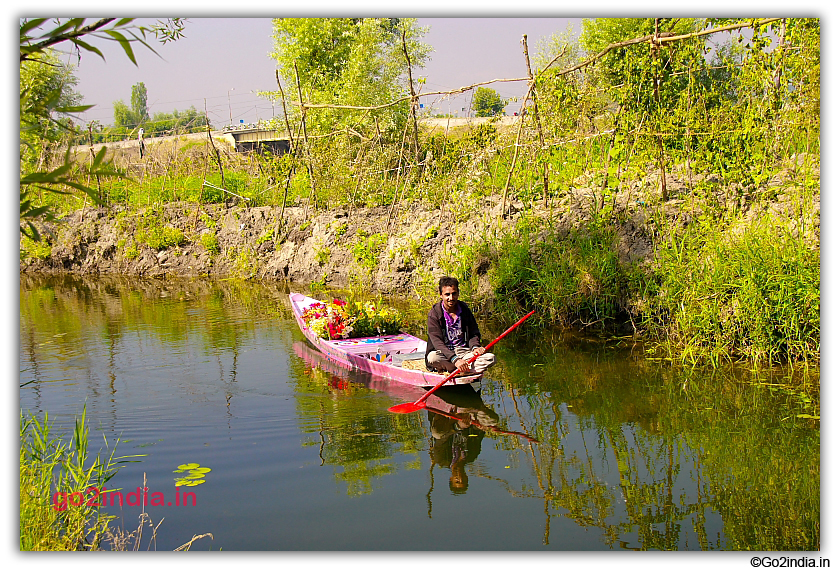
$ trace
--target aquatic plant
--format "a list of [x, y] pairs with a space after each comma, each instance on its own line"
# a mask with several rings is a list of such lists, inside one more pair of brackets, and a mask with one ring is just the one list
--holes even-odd
[[99, 548], [109, 522], [115, 518], [100, 511], [101, 501], [97, 500], [106, 484], [118, 471], [119, 465], [141, 455], [115, 457], [116, 445], [110, 447], [105, 439], [107, 455], [92, 455], [89, 450], [89, 431], [86, 421], [86, 408], [76, 420], [70, 443], [53, 436], [48, 414], [41, 420], [33, 416], [20, 416], [20, 550], [87, 550]]
[[199, 485], [206, 482], [205, 475], [211, 471], [211, 468], [203, 467], [197, 463], [180, 464], [177, 469], [172, 472], [175, 473], [186, 473], [186, 475], [174, 478], [176, 487], [190, 487]]

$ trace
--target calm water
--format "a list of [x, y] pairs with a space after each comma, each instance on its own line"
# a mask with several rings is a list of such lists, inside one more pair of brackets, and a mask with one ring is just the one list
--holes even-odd
[[[500, 360], [478, 393], [447, 392], [428, 400], [440, 413], [390, 414], [388, 407], [420, 396], [406, 388], [329, 366], [308, 346], [291, 316], [284, 286], [224, 281], [149, 281], [20, 275], [20, 406], [23, 413], [48, 414], [60, 431], [68, 428], [86, 405], [94, 445], [120, 437], [119, 455], [145, 454], [139, 462], [126, 465], [107, 487], [133, 491], [147, 478], [149, 493], [162, 493], [165, 502], [176, 502], [173, 470], [190, 462], [211, 468], [204, 484], [186, 489], [195, 493], [195, 505], [146, 507], [154, 522], [165, 519], [158, 532], [157, 550], [173, 550], [198, 533], [213, 533], [192, 549], [233, 550], [815, 550], [820, 546], [820, 432], [808, 396], [783, 386], [791, 378], [674, 370], [645, 359], [640, 349], [517, 331], [495, 347]], [[107, 507], [130, 530], [136, 529], [140, 506]], [[502, 331], [487, 323], [487, 339]]]

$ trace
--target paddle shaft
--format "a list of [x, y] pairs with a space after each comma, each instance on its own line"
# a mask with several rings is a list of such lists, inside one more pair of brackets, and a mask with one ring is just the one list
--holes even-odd
[[[415, 405], [420, 405], [434, 392], [445, 384], [460, 372], [455, 370], [422, 396], [415, 402]], [[533, 310], [520, 319], [485, 347], [485, 349], [489, 349], [531, 316], [534, 314], [535, 310]], [[480, 355], [474, 355], [467, 361], [468, 365], [475, 361]]]
[[[495, 432], [510, 435], [514, 435], [522, 437], [539, 444], [539, 441], [526, 434], [520, 432], [503, 430], [493, 426], [483, 426], [477, 421], [471, 418], [468, 420], [470, 424], [475, 426], [483, 431], [489, 430]], [[444, 412], [435, 408], [426, 406], [425, 409], [432, 412], [457, 421], [463, 421], [464, 418]]]

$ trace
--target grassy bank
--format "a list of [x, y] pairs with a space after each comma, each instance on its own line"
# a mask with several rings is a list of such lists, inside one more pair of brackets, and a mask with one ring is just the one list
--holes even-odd
[[[683, 364], [715, 364], [731, 360], [748, 360], [759, 366], [786, 363], [820, 364], [820, 250], [814, 234], [804, 229], [812, 220], [762, 212], [762, 208], [714, 213], [711, 205], [698, 201], [684, 201], [680, 209], [671, 215], [651, 218], [649, 231], [655, 236], [649, 256], [628, 260], [622, 251], [621, 211], [608, 220], [592, 219], [572, 228], [556, 228], [552, 219], [522, 218], [514, 230], [492, 236], [485, 235], [457, 249], [448, 269], [463, 281], [467, 293], [478, 300], [491, 292], [494, 312], [507, 321], [528, 309], [539, 308], [539, 318], [546, 324], [556, 324], [612, 334], [632, 334], [650, 340], [658, 355]], [[811, 202], [815, 195], [802, 189], [791, 192], [795, 203]]]

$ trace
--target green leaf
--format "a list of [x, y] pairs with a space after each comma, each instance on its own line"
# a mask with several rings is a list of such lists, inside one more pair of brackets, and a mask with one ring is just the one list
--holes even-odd
[[178, 466], [178, 469], [184, 470], [188, 470], [198, 468], [200, 467], [200, 464], [196, 463], [190, 463], [186, 464], [182, 464]]
[[207, 480], [194, 480], [180, 479], [175, 481], [176, 486], [181, 487], [190, 487], [205, 483]]
[[72, 40], [74, 44], [88, 51], [96, 54], [100, 56], [104, 61], [105, 59], [104, 54], [97, 48], [77, 38]]
[[35, 18], [24, 23], [20, 28], [20, 33], [22, 37], [31, 30], [36, 28], [48, 20], [48, 18]]
[[119, 42], [124, 51], [129, 59], [137, 66], [137, 62], [133, 52], [133, 50], [128, 39], [122, 34], [116, 31], [112, 30], [105, 30], [105, 33], [109, 35], [114, 39]]

